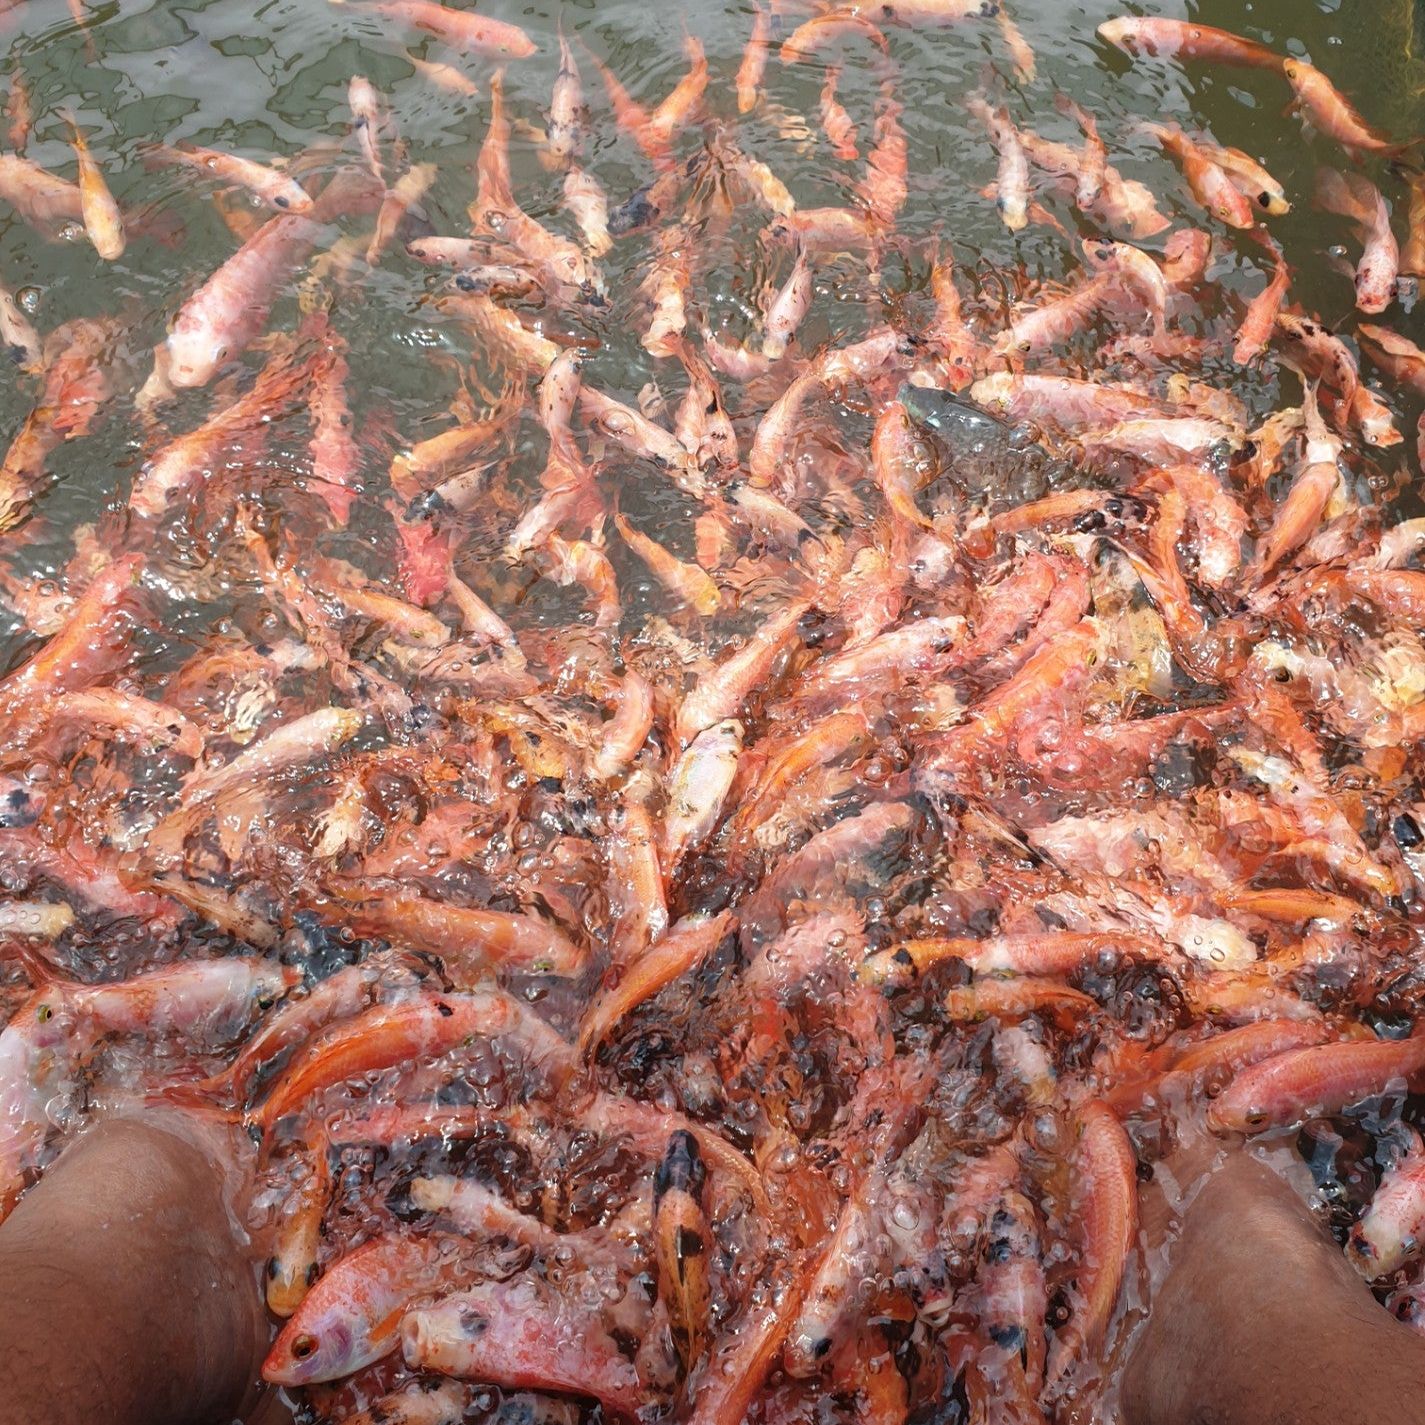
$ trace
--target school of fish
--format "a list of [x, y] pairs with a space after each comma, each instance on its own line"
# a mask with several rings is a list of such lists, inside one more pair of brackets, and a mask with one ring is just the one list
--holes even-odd
[[[894, 0], [850, 9], [756, 0], [741, 67], [718, 76], [691, 34], [678, 78], [655, 104], [635, 98], [568, 22], [554, 38], [436, 0], [329, 0], [366, 32], [426, 47], [412, 81], [469, 105], [479, 161], [461, 174], [409, 161], [390, 95], [352, 75], [348, 139], [281, 160], [155, 142], [142, 155], [179, 185], [161, 209], [121, 207], [100, 137], [66, 111], [73, 181], [23, 156], [31, 105], [13, 72], [0, 200], [39, 236], [87, 240], [102, 263], [174, 234], [171, 209], [215, 202], [235, 232], [218, 268], [176, 277], [169, 333], [140, 371], [114, 359], [122, 317], [102, 311], [38, 333], [22, 301], [0, 292], [9, 377], [34, 395], [0, 468], [0, 589], [26, 632], [0, 681], [0, 1218], [92, 1114], [140, 1101], [243, 1125], [262, 1163], [256, 1222], [275, 1337], [262, 1374], [323, 1422], [449, 1425], [504, 1400], [520, 1421], [1047, 1421], [1099, 1398], [1146, 1310], [1139, 1182], [1190, 1137], [1356, 1144], [1368, 1185], [1336, 1223], [1345, 1252], [1402, 1321], [1425, 1323], [1425, 1149], [1399, 1108], [1425, 1071], [1425, 522], [1403, 412], [1425, 398], [1425, 353], [1390, 325], [1425, 276], [1425, 167], [1306, 61], [1208, 26], [1130, 16], [1098, 32], [1136, 65], [1216, 66], [1288, 98], [1340, 161], [1291, 194], [1246, 152], [1168, 121], [1136, 128], [1181, 170], [1182, 188], [1156, 193], [1114, 167], [1116, 123], [1061, 92], [1026, 119], [1035, 53], [997, 0]], [[899, 44], [966, 42], [995, 55], [964, 107], [982, 131], [990, 202], [1008, 230], [1056, 233], [1075, 275], [1063, 284], [957, 266], [952, 233], [901, 226], [914, 177], [897, 89]], [[383, 429], [350, 373], [342, 322], [378, 266], [458, 337], [459, 396], [418, 431]], [[23, 551], [44, 533], [53, 454], [112, 420], [132, 421], [143, 447], [54, 580], [25, 577]], [[850, 195], [833, 207], [797, 202], [741, 123], [797, 68], [821, 85], [806, 130]], [[1272, 221], [1300, 202], [1340, 218], [1359, 318], [1333, 331], [1299, 307]], [[563, 184], [558, 211], [522, 207], [516, 173], [530, 156]], [[601, 358], [620, 339], [641, 345], [647, 384], [631, 390]], [[601, 263], [616, 247], [641, 253], [637, 290], [611, 290]], [[615, 142], [643, 185], [610, 193], [594, 161]], [[1229, 255], [1261, 271], [1245, 304], [1212, 276]], [[531, 93], [520, 65], [555, 43], [554, 92]], [[874, 76], [874, 111], [859, 113], [837, 87], [848, 72]], [[1364, 1147], [1351, 1109], [1367, 1101], [1390, 1127]], [[741, 283], [741, 318], [713, 300]]]

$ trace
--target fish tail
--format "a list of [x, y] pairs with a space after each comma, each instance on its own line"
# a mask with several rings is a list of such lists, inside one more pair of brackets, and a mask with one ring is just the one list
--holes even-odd
[[241, 1122], [243, 1114], [235, 1108], [215, 1102], [230, 1085], [231, 1077], [230, 1072], [225, 1071], [198, 1080], [167, 1085], [149, 1095], [149, 1101], [155, 1105], [200, 1108], [228, 1122]]

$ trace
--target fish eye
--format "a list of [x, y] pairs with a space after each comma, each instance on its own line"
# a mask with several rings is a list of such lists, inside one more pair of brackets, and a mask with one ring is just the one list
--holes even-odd
[[53, 1018], [54, 1012], [53, 1007], [48, 1004], [41, 1004], [37, 1009], [36, 1016], [39, 1023], [47, 1023]]
[[1244, 1121], [1248, 1127], [1256, 1129], [1266, 1126], [1268, 1119], [1268, 1115], [1265, 1111], [1253, 1110], [1244, 1115]]
[[317, 1338], [310, 1334], [301, 1334], [292, 1343], [292, 1355], [299, 1360], [305, 1360], [315, 1352], [318, 1346]]
[[1264, 192], [1259, 195], [1258, 200], [1259, 204], [1264, 208], [1269, 208], [1272, 201], [1272, 194]]
[[284, 196], [278, 195], [273, 198], [274, 205], [284, 210], [290, 208], [290, 200]]

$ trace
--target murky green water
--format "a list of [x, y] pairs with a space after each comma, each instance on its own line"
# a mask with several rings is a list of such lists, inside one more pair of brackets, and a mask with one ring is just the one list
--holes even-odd
[[[72, 175], [73, 159], [57, 109], [72, 105], [125, 205], [160, 205], [177, 227], [172, 247], [140, 237], [118, 265], [103, 265], [85, 241], [45, 242], [16, 217], [0, 218], [0, 282], [32, 294], [41, 332], [75, 315], [114, 315], [122, 324], [120, 392], [138, 385], [180, 299], [238, 246], [199, 185], [172, 171], [146, 172], [140, 151], [145, 142], [190, 140], [259, 156], [296, 154], [310, 144], [339, 142], [347, 132], [346, 80], [362, 71], [389, 97], [412, 159], [440, 165], [427, 210], [437, 232], [460, 233], [473, 184], [470, 170], [485, 127], [488, 65], [466, 61], [482, 95], [471, 100], [439, 91], [413, 70], [405, 51], [448, 60], [438, 43], [380, 18], [322, 0], [280, 0], [257, 8], [230, 0], [201, 4], [108, 3], [83, 7], [82, 27], [62, 0], [31, 0], [6, 13], [8, 66], [29, 84], [36, 121], [28, 155], [53, 170]], [[1048, 134], [1073, 138], [1050, 101], [1058, 85], [1098, 113], [1117, 162], [1197, 223], [1178, 172], [1133, 127], [1139, 118], [1167, 116], [1209, 127], [1219, 140], [1251, 150], [1284, 182], [1297, 207], [1274, 227], [1293, 259], [1293, 297], [1334, 323], [1350, 314], [1351, 290], [1326, 253], [1346, 232], [1309, 203], [1313, 167], [1339, 157], [1284, 113], [1286, 86], [1271, 76], [1157, 62], [1133, 64], [1095, 39], [1094, 27], [1121, 5], [1042, 3], [1019, 4], [1016, 16], [1040, 59], [1037, 82], [1010, 93], [1013, 114]], [[553, 38], [558, 18], [610, 63], [636, 97], [655, 103], [681, 74], [684, 25], [703, 38], [715, 75], [710, 105], [806, 204], [843, 202], [860, 168], [831, 161], [816, 126], [817, 67], [771, 68], [767, 103], [739, 123], [731, 89], [752, 13], [746, 4], [493, 3], [480, 8], [518, 20], [542, 43], [538, 57], [511, 67], [509, 91], [514, 116], [541, 123], [556, 65]], [[911, 195], [899, 229], [912, 237], [939, 230], [953, 239], [965, 270], [977, 262], [1039, 278], [1065, 276], [1077, 259], [1059, 236], [1038, 226], [1013, 239], [977, 191], [994, 176], [994, 154], [959, 102], [990, 62], [1010, 71], [991, 25], [892, 34], [910, 145]], [[358, 424], [377, 485], [395, 444], [438, 429], [469, 349], [468, 337], [425, 300], [440, 281], [397, 252], [341, 292], [336, 318], [352, 349]], [[1403, 137], [1425, 128], [1425, 63], [1409, 57], [1417, 23], [1408, 0], [1212, 0], [1186, 12], [1311, 57], [1377, 122]], [[57, 571], [69, 554], [72, 532], [124, 491], [145, 446], [128, 401], [120, 400], [94, 437], [62, 449], [50, 461], [55, 481], [23, 543], [1, 553], [21, 577]], [[596, 75], [586, 65], [585, 89], [594, 111], [589, 166], [616, 202], [649, 177], [641, 156], [616, 130]], [[559, 176], [543, 171], [527, 138], [515, 151], [517, 191], [529, 210], [560, 227]], [[600, 368], [627, 395], [653, 376], [654, 362], [630, 340], [603, 353]], [[637, 239], [618, 246], [607, 264], [610, 289], [627, 301], [648, 251]], [[755, 291], [756, 273], [715, 286], [712, 321], [737, 320]], [[1255, 263], [1220, 242], [1212, 277], [1245, 292], [1259, 284]], [[28, 382], [8, 377], [0, 391], [0, 432], [13, 433], [34, 400]], [[852, 113], [868, 114], [874, 81], [850, 63], [841, 94]], [[844, 301], [869, 294], [831, 271], [822, 283]], [[294, 323], [294, 293], [275, 309], [274, 330]], [[836, 301], [818, 305], [823, 332], [841, 322]], [[1396, 318], [1417, 340], [1420, 316]]]

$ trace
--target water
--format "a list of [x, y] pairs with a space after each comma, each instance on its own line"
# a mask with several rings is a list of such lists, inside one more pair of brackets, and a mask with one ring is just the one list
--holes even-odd
[[[36, 120], [28, 156], [64, 174], [73, 161], [58, 108], [73, 106], [122, 203], [160, 206], [182, 224], [175, 247], [135, 239], [121, 264], [106, 268], [84, 241], [44, 243], [20, 220], [0, 218], [0, 281], [32, 295], [41, 332], [77, 315], [113, 314], [123, 325], [115, 362], [140, 380], [182, 296], [235, 249], [234, 240], [189, 175], [143, 170], [143, 144], [188, 141], [260, 156], [294, 156], [307, 145], [339, 142], [347, 131], [346, 80], [360, 71], [388, 95], [412, 160], [440, 166], [427, 208], [436, 231], [458, 233], [472, 191], [471, 166], [483, 135], [488, 102], [443, 93], [413, 71], [404, 50], [443, 57], [436, 40], [331, 3], [89, 6], [81, 28], [60, 0], [36, 0], [9, 14], [12, 60], [29, 83]], [[1058, 138], [1074, 138], [1048, 101], [1058, 85], [1099, 114], [1119, 167], [1190, 212], [1179, 174], [1133, 126], [1137, 119], [1171, 116], [1252, 152], [1288, 187], [1295, 210], [1272, 226], [1293, 257], [1293, 296], [1332, 325], [1350, 312], [1351, 288], [1329, 265], [1328, 249], [1348, 239], [1342, 223], [1314, 211], [1308, 197], [1314, 166], [1340, 158], [1284, 114], [1286, 85], [1251, 73], [1128, 61], [1095, 39], [1094, 26], [1122, 9], [1110, 4], [1029, 5], [1018, 19], [1040, 62], [1036, 84], [1010, 97], [1011, 111]], [[900, 225], [910, 235], [945, 231], [967, 270], [977, 263], [1037, 280], [1063, 278], [1076, 258], [1055, 234], [1034, 226], [1015, 242], [976, 191], [994, 177], [994, 155], [955, 97], [976, 86], [987, 61], [1011, 73], [991, 26], [974, 31], [899, 32], [893, 40], [910, 149], [911, 194]], [[395, 255], [339, 299], [339, 328], [350, 344], [364, 450], [377, 489], [395, 439], [413, 440], [440, 427], [469, 339], [423, 299], [440, 281]], [[1425, 113], [1420, 66], [1400, 56], [1404, 0], [1348, 4], [1170, 5], [1152, 13], [1194, 16], [1314, 57], [1373, 120], [1402, 137], [1418, 131]], [[564, 5], [564, 24], [607, 61], [635, 97], [654, 104], [681, 75], [684, 25], [703, 39], [714, 75], [734, 75], [750, 23], [747, 6]], [[145, 444], [122, 403], [92, 438], [57, 452], [41, 524], [11, 558], [18, 576], [55, 574], [64, 566], [75, 526], [94, 521], [132, 473]], [[816, 122], [817, 65], [786, 72], [773, 60], [767, 101], [740, 130], [804, 206], [844, 202], [860, 168], [829, 159]], [[541, 124], [556, 64], [559, 5], [496, 6], [540, 39], [540, 56], [510, 68], [509, 97], [516, 118]], [[594, 118], [588, 164], [616, 203], [647, 179], [647, 165], [613, 126], [597, 76], [586, 63], [585, 88]], [[516, 134], [515, 187], [522, 202], [539, 218], [558, 213], [560, 176], [546, 173]], [[718, 274], [707, 316], [736, 323], [755, 291], [753, 273]], [[631, 343], [615, 343], [607, 358], [618, 389], [631, 396], [654, 374], [654, 363]], [[605, 264], [612, 292], [629, 293], [648, 255], [645, 243], [622, 243]], [[1210, 275], [1247, 294], [1259, 283], [1258, 265], [1221, 250]], [[868, 114], [875, 83], [850, 62], [840, 92], [851, 113]], [[32, 402], [25, 382], [0, 387], [0, 427], [15, 430]], [[831, 293], [814, 314], [815, 332], [842, 328]], [[290, 293], [273, 312], [273, 330], [291, 326], [297, 305]], [[732, 118], [730, 86], [714, 87], [711, 108]], [[483, 88], [490, 65], [475, 60], [467, 67]], [[13, 618], [7, 636], [12, 658], [22, 636]], [[1418, 339], [1418, 316], [1401, 328]]]
[[[262, 158], [353, 159], [347, 81], [363, 73], [389, 103], [404, 155], [385, 145], [388, 167], [432, 163], [438, 176], [405, 236], [465, 233], [493, 68], [353, 3], [98, 4], [36, 0], [0, 15], [11, 75], [22, 74], [36, 115], [27, 156], [67, 176], [74, 162], [60, 110], [73, 109], [119, 200], [167, 239], [135, 234], [121, 262], [103, 265], [82, 237], [47, 242], [7, 209], [0, 217], [0, 275], [45, 334], [74, 317], [113, 319], [112, 399], [93, 433], [55, 450], [32, 519], [0, 541], [0, 669], [18, 666], [38, 645], [17, 595], [63, 577], [88, 530], [109, 539], [144, 459], [243, 387], [233, 370], [146, 417], [134, 400], [178, 306], [266, 214], [239, 196], [223, 215], [193, 175], [144, 164], [146, 144], [191, 142]], [[336, 1167], [322, 1256], [412, 1221], [411, 1178], [455, 1169], [498, 1186], [518, 1210], [572, 1234], [637, 1217], [662, 1108], [715, 1124], [802, 1214], [778, 1253], [814, 1248], [867, 1163], [862, 1144], [830, 1144], [864, 1067], [847, 1045], [848, 991], [817, 988], [798, 1009], [794, 1056], [769, 1073], [788, 1028], [774, 1008], [748, 1026], [732, 1000], [738, 969], [782, 929], [796, 899], [777, 887], [740, 903], [745, 941], [719, 940], [602, 1061], [602, 1089], [632, 1095], [659, 1121], [640, 1130], [628, 1103], [603, 1102], [618, 1131], [565, 1132], [519, 1112], [546, 1087], [512, 1045], [483, 1045], [452, 1084], [433, 1071], [418, 1080], [450, 1142], [390, 1154], [350, 1144]], [[1039, 60], [1033, 84], [1016, 82], [994, 26], [889, 33], [909, 150], [909, 194], [880, 274], [854, 254], [823, 259], [800, 348], [844, 343], [924, 299], [929, 238], [953, 242], [962, 294], [989, 331], [1011, 299], [1079, 272], [1078, 248], [1038, 223], [1012, 237], [980, 190], [995, 177], [995, 156], [962, 100], [988, 79], [1016, 120], [1069, 143], [1078, 135], [1051, 102], [1060, 88], [1096, 114], [1116, 166], [1149, 186], [1178, 226], [1209, 225], [1140, 121], [1172, 119], [1253, 153], [1285, 185], [1294, 209], [1270, 225], [1293, 266], [1292, 301], [1349, 333], [1354, 296], [1333, 249], [1355, 238], [1310, 202], [1317, 165], [1344, 163], [1340, 151], [1285, 114], [1286, 84], [1257, 72], [1125, 58], [1094, 35], [1120, 5], [1021, 1], [1014, 14]], [[604, 948], [612, 913], [602, 888], [610, 806], [563, 778], [555, 731], [571, 706], [595, 726], [608, 686], [582, 591], [500, 558], [512, 524], [538, 497], [547, 444], [527, 411], [495, 492], [460, 521], [456, 568], [554, 669], [559, 699], [535, 699], [545, 723], [516, 723], [502, 692], [481, 690], [517, 758], [445, 694], [426, 709], [468, 732], [450, 758], [377, 752], [384, 740], [420, 749], [419, 717], [388, 738], [368, 724], [355, 745], [369, 762], [352, 840], [387, 834], [358, 870], [423, 883], [458, 905], [531, 909]], [[440, 298], [450, 279], [407, 258], [397, 240], [378, 265], [322, 266], [283, 286], [267, 331], [292, 332], [318, 292], [347, 346], [361, 492], [349, 527], [322, 528], [301, 485], [308, 458], [305, 421], [285, 416], [193, 521], [178, 519], [155, 538], [146, 611], [125, 687], [150, 692], [203, 649], [241, 637], [265, 648], [292, 636], [224, 522], [238, 500], [259, 544], [347, 561], [378, 586], [397, 587], [388, 470], [397, 453], [496, 398], [504, 376]], [[685, 73], [684, 33], [701, 38], [714, 76], [706, 108], [807, 207], [849, 203], [864, 166], [832, 159], [815, 117], [823, 67], [769, 64], [763, 102], [740, 118], [730, 86], [753, 18], [750, 4], [576, 3], [479, 6], [526, 28], [540, 52], [506, 69], [514, 190], [525, 209], [563, 234], [573, 231], [537, 142], [556, 69], [558, 26], [575, 38], [591, 120], [583, 163], [617, 204], [650, 179], [650, 165], [615, 125], [590, 53], [604, 60], [638, 101], [655, 105]], [[870, 786], [915, 809], [888, 834], [803, 867], [797, 894], [856, 897], [827, 943], [838, 961], [887, 947], [892, 925], [982, 935], [1016, 912], [1014, 875], [1040, 897], [1027, 869], [983, 868], [1019, 834], [990, 820], [966, 834], [992, 848], [947, 871], [906, 776], [912, 753], [898, 736], [863, 763], [853, 729], [839, 774], [796, 781], [797, 792], [844, 813]], [[244, 859], [256, 872], [241, 904], [212, 904], [163, 943], [163, 959], [262, 938], [318, 980], [400, 927], [312, 892], [313, 808], [330, 805], [336, 775], [297, 771], [236, 846], [211, 827], [185, 848], [218, 888]], [[947, 1194], [1103, 1047], [1087, 1028], [1054, 1037], [972, 1024], [944, 1061], [932, 1102], [964, 1142], [885, 1130], [899, 1154], [884, 1232], [909, 1240], [933, 1214], [914, 1193]], [[1425, 132], [1425, 35], [1405, 0], [1221, 0], [1152, 11], [1223, 26], [1318, 63], [1375, 123], [1403, 139]], [[541, 311], [550, 332], [588, 347], [585, 382], [630, 404], [681, 398], [682, 373], [640, 346], [651, 245], [642, 235], [619, 242], [602, 264], [611, 307]], [[146, 747], [112, 769], [83, 741], [46, 767], [94, 846], [132, 853], [170, 807], [186, 764]], [[755, 333], [761, 288], [786, 276], [786, 254], [756, 240], [767, 215], [746, 207], [695, 235], [694, 324], [736, 341]], [[1023, 433], [960, 420], [915, 401], [951, 441], [970, 498], [1017, 503], [1073, 478], [1062, 457], [1034, 449]], [[1299, 1142], [1339, 1237], [1370, 1196], [1399, 1107], [1392, 1101], [1364, 1130], [1345, 1119], [1317, 1120]], [[1156, 1047], [1202, 1009], [1170, 973], [1105, 954], [1077, 971], [1079, 988], [1112, 1011], [1133, 1048]], [[609, 502], [686, 560], [694, 556], [689, 501], [646, 462], [615, 458], [600, 478]], [[1042, 1114], [1030, 1147], [1044, 1221], [1054, 1322], [1068, 1311], [1062, 1126]], [[63, 955], [86, 978], [120, 978], [146, 962], [149, 922], [84, 914]], [[649, 573], [623, 551], [615, 557], [627, 627], [664, 618], [663, 666], [698, 668], [703, 649]], [[223, 703], [230, 758], [273, 710], [262, 686], [225, 667], [183, 692], [188, 711]], [[998, 769], [987, 800], [1012, 823], [1102, 806], [1067, 773], [1050, 793]], [[926, 1060], [948, 1041], [936, 994], [970, 975], [961, 964], [896, 1000], [898, 1047]], [[718, 1197], [719, 1287], [740, 1304], [765, 1291], [755, 1233]], [[790, 597], [782, 578], [750, 560], [727, 575], [731, 609], [709, 652]], [[1232, 390], [1254, 419], [1299, 396], [1293, 378], [1208, 357], [1201, 378]], [[1125, 804], [1189, 796], [1216, 754], [1211, 729], [1182, 742], [1183, 764], [1121, 786]], [[1228, 306], [1256, 293], [1267, 271], [1261, 251], [1217, 228], [1210, 277]], [[711, 854], [690, 859], [669, 910], [715, 912], [747, 891]], [[568, 985], [515, 974], [514, 989], [566, 1034], [595, 986], [594, 973]], [[878, 79], [851, 46], [838, 91], [868, 147]], [[339, 1419], [395, 1378], [388, 1362], [352, 1388], [320, 1387], [303, 1399], [319, 1419]], [[912, 1291], [923, 1308], [971, 1275], [973, 1253], [932, 1270], [911, 1242]], [[302, 1145], [284, 1144], [261, 1206], [275, 1221], [303, 1179]], [[917, 732], [994, 684], [979, 675], [901, 712]], [[828, 423], [817, 460], [866, 435], [874, 413], [850, 400]], [[0, 432], [17, 431], [35, 401], [35, 382], [18, 374], [0, 384]], [[853, 536], [875, 507], [859, 497], [817, 505], [818, 529]], [[452, 95], [413, 70], [407, 53], [462, 66], [480, 94]], [[1206, 688], [1158, 671], [1138, 692], [1207, 707]], [[907, 1377], [924, 1363], [893, 1310], [879, 1327]], [[1411, 441], [1372, 457], [1387, 482], [1419, 480]], [[1382, 1032], [1401, 1033], [1419, 1005], [1407, 986], [1370, 1020]], [[796, 1385], [776, 1379], [768, 1418], [813, 1419]], [[513, 1395], [502, 1418], [566, 1420], [574, 1410]], [[142, 1045], [113, 1053], [108, 1069], [138, 1083], [155, 1065]], [[951, 1379], [938, 1417], [928, 1396], [908, 1402], [915, 1421], [963, 1418]], [[376, 627], [351, 635], [360, 661], [396, 660]], [[637, 1300], [655, 1269], [643, 1261], [621, 1341], [650, 1328]], [[733, 408], [745, 449], [765, 402], [758, 390]], [[370, 1069], [378, 1103], [410, 1066], [399, 1057]], [[18, 861], [0, 869], [15, 892], [51, 883]], [[1389, 325], [1425, 345], [1425, 316], [1395, 308]], [[1401, 907], [1374, 904], [1400, 948], [1412, 944]], [[1365, 163], [1399, 208], [1403, 187], [1383, 163]], [[1359, 1006], [1324, 974], [1319, 996], [1330, 1008]], [[298, 710], [301, 675], [289, 676], [280, 713]], [[750, 1065], [724, 1073], [728, 1042], [744, 1046]], [[325, 235], [364, 234], [368, 219], [346, 217]], [[819, 823], [791, 811], [788, 846]], [[1257, 930], [1261, 944], [1285, 955], [1286, 932]], [[497, 1391], [470, 1402], [479, 1419], [501, 1407]], [[518, 817], [478, 819], [513, 795]], [[1419, 403], [1392, 392], [1407, 431]], [[262, 340], [240, 360], [250, 372], [267, 354]], [[682, 155], [697, 149], [696, 124], [676, 141]], [[20, 1002], [18, 968], [0, 1003]], [[758, 1136], [776, 1113], [781, 1144]], [[1341, 753], [1346, 801], [1357, 774]]]

